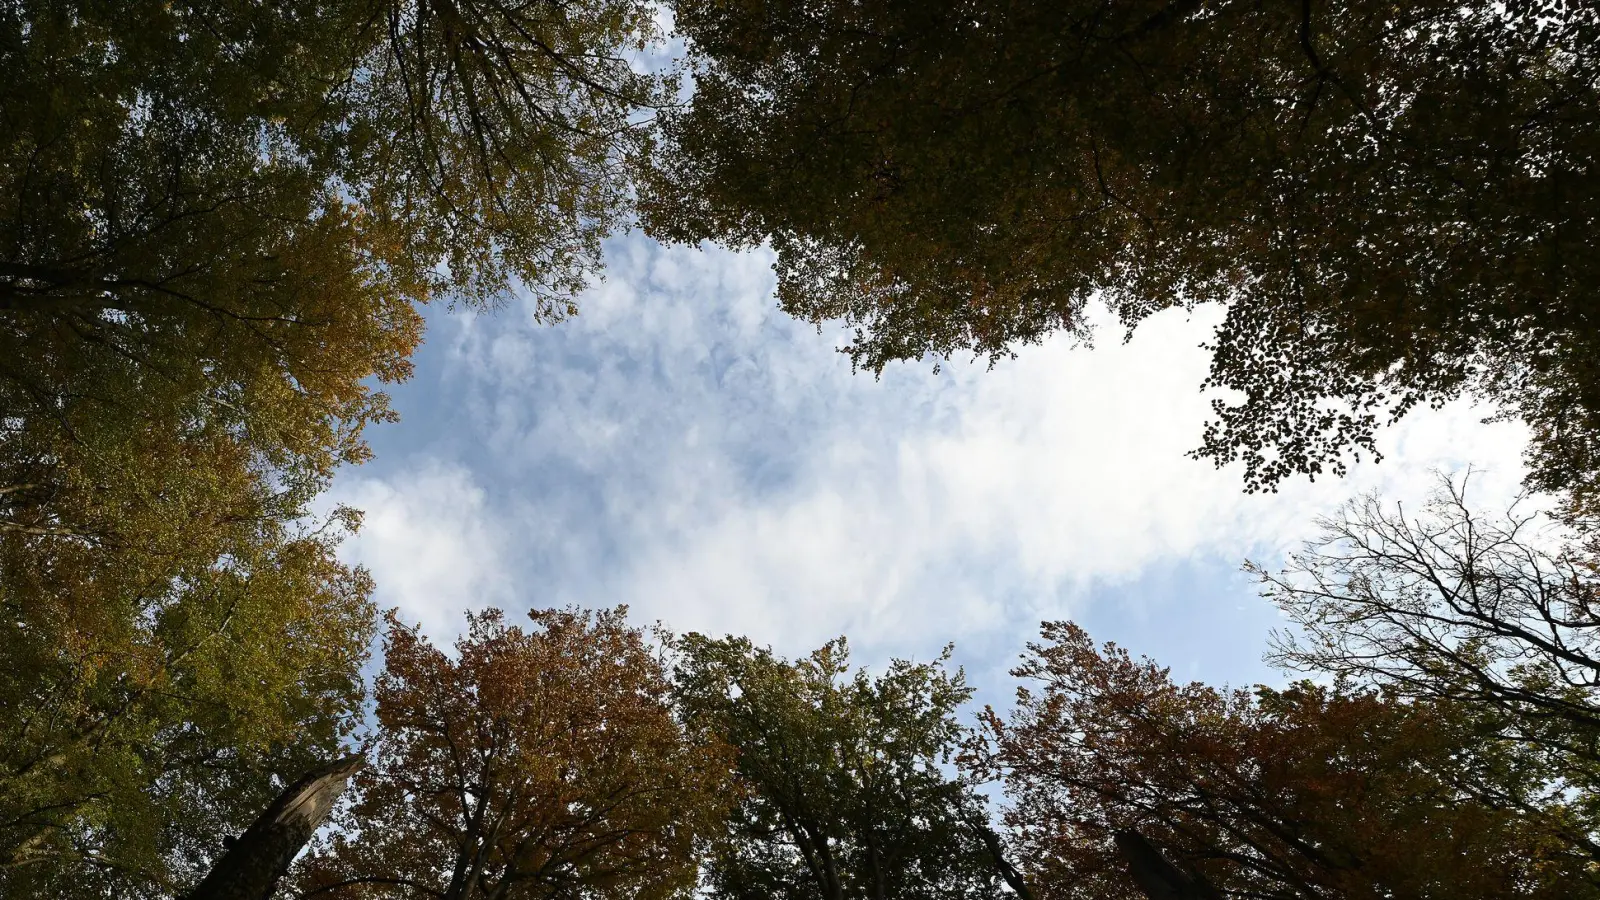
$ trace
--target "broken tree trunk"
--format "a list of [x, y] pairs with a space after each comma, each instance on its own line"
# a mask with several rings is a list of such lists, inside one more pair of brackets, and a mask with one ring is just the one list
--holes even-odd
[[198, 886], [182, 900], [267, 900], [292, 861], [323, 822], [344, 790], [349, 779], [364, 764], [364, 756], [354, 755], [312, 770], [281, 793], [260, 817], [233, 843]]

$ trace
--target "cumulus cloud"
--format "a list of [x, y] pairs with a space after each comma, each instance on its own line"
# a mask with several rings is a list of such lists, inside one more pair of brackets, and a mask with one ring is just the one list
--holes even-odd
[[[1364, 489], [1410, 498], [1429, 488], [1429, 468], [1485, 467], [1480, 496], [1488, 503], [1515, 490], [1525, 436], [1515, 423], [1486, 425], [1468, 404], [1416, 414], [1384, 436], [1385, 462], [1361, 464], [1349, 479], [1292, 484], [1274, 495], [1242, 495], [1239, 473], [1187, 459], [1209, 410], [1199, 391], [1213, 317], [1170, 310], [1150, 320], [1125, 345], [1111, 326], [1092, 350], [1049, 340], [996, 367], [910, 364], [891, 368], [881, 380], [851, 372], [837, 333], [809, 328], [775, 310], [768, 255], [661, 247], [634, 237], [610, 245], [609, 277], [583, 297], [580, 318], [553, 328], [534, 324], [525, 310], [434, 320], [432, 339], [450, 349], [429, 362], [446, 368], [444, 396], [463, 424], [427, 448], [437, 462], [343, 484], [341, 499], [369, 511], [356, 551], [402, 608], [442, 627], [489, 596], [511, 605], [629, 603], [641, 619], [662, 618], [679, 629], [741, 632], [794, 653], [844, 631], [869, 653], [930, 653], [948, 639], [997, 638], [1019, 647], [1039, 618], [1078, 615], [1104, 589], [1176, 561], [1272, 557], [1312, 533], [1311, 519]], [[443, 410], [423, 408], [400, 428], [422, 428]]]

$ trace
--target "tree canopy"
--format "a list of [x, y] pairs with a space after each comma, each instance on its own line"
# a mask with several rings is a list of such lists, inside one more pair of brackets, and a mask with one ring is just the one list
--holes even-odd
[[737, 772], [744, 792], [722, 839], [714, 844], [706, 868], [710, 894], [727, 900], [872, 898], [876, 900], [993, 897], [1010, 869], [989, 826], [985, 806], [965, 778], [946, 771], [965, 731], [956, 721], [957, 708], [972, 695], [961, 673], [945, 670], [948, 654], [933, 663], [894, 662], [877, 678], [860, 669], [851, 675], [846, 642], [836, 639], [803, 659], [786, 661], [742, 638], [713, 639], [690, 634], [677, 643], [676, 694], [681, 714], [691, 729], [718, 736], [738, 750]]
[[[371, 578], [336, 555], [356, 511], [311, 512], [337, 469], [367, 459], [366, 427], [395, 418], [382, 389], [409, 376], [429, 303], [491, 307], [515, 290], [541, 321], [560, 320], [600, 265], [600, 240], [639, 210], [653, 235], [773, 245], [782, 305], [808, 321], [844, 320], [857, 366], [969, 353], [993, 362], [1056, 331], [1087, 338], [1086, 305], [1103, 299], [1130, 329], [1163, 309], [1222, 306], [1207, 386], [1222, 391], [1197, 455], [1243, 466], [1248, 489], [1343, 469], [1402, 414], [1469, 394], [1532, 425], [1532, 486], [1567, 492], [1570, 524], [1600, 509], [1600, 247], [1600, 8], [1567, 0], [1213, 0], [671, 0], [696, 90], [653, 125], [642, 112], [667, 103], [677, 85], [629, 62], [656, 34], [657, 7], [642, 0], [20, 0], [0, 6], [0, 686], [0, 894], [167, 899], [195, 885], [240, 825], [295, 803], [292, 776], [327, 803], [361, 758], [312, 769], [351, 746], [368, 714], [368, 759], [329, 833], [295, 873], [297, 896], [786, 900], [1135, 897], [1140, 858], [1228, 894], [1286, 899], [1600, 896], [1600, 647], [1596, 647], [1597, 542], [1532, 533], [1533, 517], [1477, 518], [1453, 485], [1418, 518], [1358, 503], [1284, 573], [1256, 572], [1299, 630], [1276, 659], [1332, 680], [1250, 692], [1172, 683], [1167, 671], [1052, 622], [1015, 674], [1035, 682], [1009, 718], [987, 711], [976, 735], [958, 721], [973, 693], [949, 656], [852, 672], [843, 638], [792, 661], [739, 637], [653, 642], [624, 611], [535, 610], [527, 627], [485, 610], [448, 652], [390, 613], [370, 708], [361, 673], [375, 629]], [[1012, 802], [998, 830], [979, 792], [997, 778]], [[297, 821], [285, 860], [327, 805]]]
[[390, 417], [385, 397], [371, 385], [405, 378], [422, 329], [417, 306], [441, 296], [488, 304], [514, 284], [532, 293], [538, 314], [553, 319], [570, 311], [570, 296], [598, 264], [598, 238], [618, 222], [625, 190], [618, 172], [640, 138], [628, 117], [655, 98], [658, 82], [634, 73], [620, 54], [652, 33], [648, 9], [632, 0], [599, 0], [583, 4], [299, 0], [265, 7], [254, 3], [146, 4], [139, 16], [114, 3], [14, 3], [0, 13], [0, 65], [13, 74], [0, 89], [0, 533], [74, 535], [143, 525], [106, 520], [145, 513], [171, 519], [148, 487], [181, 480], [195, 443], [232, 441], [238, 451], [206, 460], [291, 489], [319, 488], [335, 465], [364, 459], [363, 427]]
[[404, 896], [465, 900], [511, 900], [554, 897], [647, 898], [686, 896], [696, 883], [698, 846], [714, 831], [728, 796], [730, 753], [717, 738], [685, 731], [673, 717], [665, 668], [640, 630], [627, 627], [623, 608], [596, 612], [534, 610], [530, 629], [507, 625], [498, 610], [473, 616], [451, 659], [390, 614], [385, 645], [385, 668], [376, 686], [376, 732], [369, 765], [354, 780], [355, 803], [322, 852], [305, 863], [300, 897], [354, 898]]
[[1295, 626], [1276, 635], [1272, 660], [1285, 667], [1376, 685], [1408, 700], [1473, 710], [1488, 736], [1520, 746], [1524, 771], [1543, 785], [1543, 796], [1510, 794], [1492, 774], [1463, 767], [1457, 782], [1484, 802], [1538, 812], [1547, 801], [1565, 796], [1579, 799], [1562, 807], [1559, 826], [1568, 839], [1600, 860], [1600, 620], [1596, 615], [1597, 559], [1594, 545], [1521, 501], [1505, 512], [1485, 513], [1468, 503], [1468, 478], [1443, 479], [1431, 501], [1412, 513], [1368, 495], [1323, 522], [1324, 533], [1276, 573], [1253, 565], [1265, 592]]
[[619, 222], [627, 194], [619, 172], [643, 139], [632, 118], [662, 87], [623, 59], [654, 31], [651, 8], [633, 0], [551, 3], [522, 0], [324, 0], [108, 3], [97, 0], [24, 0], [0, 8], [0, 337], [0, 639], [8, 666], [0, 676], [0, 877], [19, 890], [99, 895], [106, 878], [168, 894], [273, 785], [331, 750], [359, 714], [359, 674], [372, 628], [367, 575], [336, 562], [334, 543], [358, 518], [343, 511], [313, 523], [310, 506], [338, 466], [366, 459], [365, 426], [393, 418], [381, 386], [405, 378], [422, 333], [421, 305], [440, 299], [486, 305], [519, 288], [546, 320], [571, 312], [571, 296], [598, 267], [600, 237]]
[[[992, 711], [985, 714], [985, 741], [974, 753], [979, 768], [1003, 779], [1011, 805], [1005, 817], [1030, 880], [1043, 898], [1141, 898], [1116, 847], [1117, 835], [1135, 831], [1167, 850], [1225, 895], [1271, 898], [1572, 898], [1600, 896], [1592, 854], [1552, 826], [1567, 805], [1542, 793], [1548, 785], [1528, 776], [1518, 752], [1480, 727], [1472, 708], [1401, 702], [1390, 693], [1304, 682], [1283, 690], [1231, 691], [1171, 682], [1168, 671], [1111, 645], [1097, 649], [1083, 630], [1069, 623], [1048, 623], [1015, 674], [1030, 681], [1008, 721]], [[1548, 801], [1537, 816], [1522, 806], [1481, 800], [1455, 783], [1466, 770], [1491, 777], [1516, 801]]]
[[[4, 614], [0, 624], [0, 827], [0, 893], [12, 896], [168, 898], [200, 875], [228, 833], [274, 792], [273, 776], [292, 776], [348, 738], [364, 696], [360, 672], [371, 630], [370, 579], [333, 559], [334, 532], [289, 532], [281, 523], [247, 521], [222, 527], [200, 512], [189, 535], [205, 552], [142, 564], [125, 554], [104, 565], [92, 547], [79, 547], [46, 572], [6, 544]], [[17, 581], [38, 590], [14, 594]]]
[[1225, 308], [1206, 385], [1221, 391], [1197, 454], [1221, 464], [1241, 460], [1248, 488], [1270, 488], [1293, 473], [1343, 472], [1351, 455], [1376, 454], [1376, 430], [1410, 410], [1466, 394], [1493, 400], [1534, 427], [1533, 482], [1543, 488], [1592, 488], [1600, 477], [1600, 324], [1596, 320], [1596, 218], [1600, 213], [1600, 10], [1571, 0], [1262, 3], [1251, 0], [1019, 0], [1000, 4], [903, 0], [676, 0], [671, 5], [697, 88], [690, 104], [663, 119], [664, 143], [643, 201], [653, 233], [672, 239], [772, 243], [782, 306], [808, 321], [840, 320], [857, 330], [849, 352], [858, 365], [877, 372], [892, 361], [970, 352], [992, 361], [1056, 331], [1084, 336], [1084, 305], [1103, 299], [1130, 328], [1159, 310], [1215, 302]]

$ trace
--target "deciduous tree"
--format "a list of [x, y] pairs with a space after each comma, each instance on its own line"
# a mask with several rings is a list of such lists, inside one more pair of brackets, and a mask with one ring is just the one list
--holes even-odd
[[[1600, 856], [1600, 616], [1595, 548], [1523, 501], [1501, 513], [1483, 513], [1468, 504], [1466, 478], [1444, 478], [1430, 501], [1412, 513], [1369, 494], [1323, 522], [1324, 533], [1278, 573], [1252, 566], [1268, 595], [1295, 625], [1277, 635], [1273, 658], [1283, 665], [1382, 686], [1406, 698], [1477, 710], [1482, 719], [1496, 723], [1498, 738], [1522, 745], [1550, 775], [1549, 790], [1582, 798], [1567, 818], [1568, 836]], [[1513, 805], [1528, 803], [1472, 769], [1462, 769], [1460, 780], [1490, 803]]]
[[593, 897], [640, 898], [686, 896], [697, 882], [697, 848], [718, 826], [725, 807], [731, 762], [727, 746], [712, 737], [687, 734], [672, 715], [666, 670], [641, 631], [626, 625], [624, 608], [600, 612], [532, 611], [530, 629], [507, 625], [498, 610], [472, 616], [452, 659], [390, 614], [384, 671], [375, 688], [377, 725], [369, 763], [352, 785], [357, 797], [340, 829], [304, 867], [300, 897], [431, 897], [458, 900]]
[[[404, 378], [421, 335], [420, 305], [442, 297], [485, 305], [520, 287], [547, 320], [570, 312], [570, 295], [597, 267], [599, 240], [623, 211], [622, 163], [642, 145], [631, 117], [660, 87], [622, 58], [653, 31], [650, 7], [634, 0], [558, 3], [524, 0], [324, 0], [102, 3], [97, 0], [27, 0], [0, 7], [0, 387], [0, 656], [17, 663], [1, 671], [0, 857], [59, 889], [100, 890], [81, 866], [120, 867], [142, 885], [171, 876], [259, 807], [274, 771], [292, 773], [331, 751], [354, 705], [354, 675], [369, 637], [366, 577], [337, 564], [329, 538], [298, 526], [336, 467], [365, 459], [364, 427], [393, 417], [378, 386]], [[279, 761], [278, 754], [298, 727], [306, 744]]]
[[[1010, 719], [986, 712], [984, 739], [972, 756], [979, 769], [1004, 778], [1013, 840], [1040, 898], [1142, 898], [1115, 846], [1117, 833], [1136, 830], [1230, 896], [1317, 899], [1327, 898], [1600, 897], [1592, 853], [1567, 841], [1556, 824], [1569, 811], [1518, 753], [1462, 707], [1402, 702], [1391, 694], [1305, 682], [1284, 690], [1232, 691], [1172, 683], [1166, 670], [1111, 645], [1098, 650], [1083, 630], [1069, 623], [1048, 623], [1015, 674], [1037, 685], [1020, 691]], [[1498, 781], [1508, 796], [1544, 803], [1537, 810], [1486, 802], [1455, 784], [1458, 774], [1471, 770]]]
[[691, 634], [678, 642], [677, 693], [682, 714], [693, 729], [721, 736], [739, 750], [738, 774], [745, 793], [707, 867], [711, 894], [731, 900], [818, 898], [822, 900], [991, 897], [1001, 892], [1002, 872], [1014, 875], [991, 838], [983, 805], [967, 781], [946, 771], [963, 732], [954, 715], [971, 694], [960, 672], [945, 671], [947, 656], [929, 665], [894, 661], [880, 677], [850, 672], [846, 643], [840, 638], [805, 658], [787, 662], [739, 637], [717, 640]]
[[318, 759], [334, 754], [358, 715], [363, 695], [360, 673], [371, 631], [370, 580], [332, 557], [337, 530], [291, 531], [280, 522], [244, 521], [223, 528], [200, 511], [192, 535], [207, 551], [170, 560], [118, 556], [128, 570], [105, 565], [90, 545], [57, 557], [47, 572], [12, 543], [0, 544], [6, 580], [0, 608], [0, 894], [19, 897], [172, 897], [203, 874], [225, 837], [250, 820], [281, 785]]
[[657, 81], [634, 73], [620, 54], [652, 33], [649, 11], [634, 1], [452, 3], [447, 0], [303, 0], [264, 7], [255, 3], [143, 4], [140, 11], [98, 3], [23, 3], [0, 10], [0, 67], [13, 74], [0, 90], [0, 531], [79, 536], [111, 529], [108, 517], [138, 511], [171, 520], [139, 486], [166, 482], [165, 465], [188, 466], [181, 444], [227, 434], [241, 446], [236, 464], [293, 487], [320, 482], [336, 464], [363, 459], [362, 428], [390, 416], [384, 398], [370, 384], [404, 379], [421, 331], [416, 306], [442, 295], [485, 304], [520, 284], [547, 319], [570, 312], [570, 297], [597, 265], [599, 238], [618, 222], [625, 194], [620, 165], [641, 139], [628, 117], [655, 97]]
[[1000, 3], [906, 0], [679, 0], [671, 4], [696, 83], [692, 104], [664, 121], [667, 144], [646, 197], [652, 230], [669, 239], [772, 243], [782, 305], [808, 321], [840, 320], [857, 331], [850, 355], [873, 372], [896, 360], [970, 352], [992, 361], [1056, 331], [1084, 335], [1084, 305], [1102, 298], [1130, 328], [1158, 310], [1217, 302], [1227, 313], [1213, 340], [1209, 386], [1224, 390], [1198, 453], [1219, 463], [1242, 460], [1249, 488], [1269, 488], [1293, 473], [1343, 472], [1351, 453], [1374, 455], [1377, 429], [1414, 408], [1466, 393], [1493, 399], [1534, 426], [1533, 482], [1548, 488], [1593, 484], [1600, 475], [1600, 326], [1594, 318], [1600, 185], [1600, 10], [1568, 0], [1261, 1], [1255, 0], [1018, 0]]

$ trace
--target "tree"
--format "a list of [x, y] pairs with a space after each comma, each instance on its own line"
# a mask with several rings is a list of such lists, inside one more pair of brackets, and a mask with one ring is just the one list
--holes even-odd
[[237, 451], [207, 456], [221, 482], [254, 480], [292, 489], [284, 506], [262, 513], [292, 521], [335, 466], [365, 459], [364, 427], [392, 417], [377, 384], [404, 379], [422, 330], [417, 306], [441, 295], [486, 304], [515, 286], [525, 287], [546, 319], [570, 312], [570, 296], [598, 264], [599, 238], [618, 222], [625, 194], [620, 167], [642, 138], [629, 116], [655, 96], [657, 81], [634, 73], [620, 54], [652, 33], [649, 8], [632, 0], [455, 3], [444, 0], [302, 0], [265, 6], [250, 2], [112, 4], [39, 0], [0, 9], [0, 132], [0, 534], [87, 540], [123, 538], [180, 518], [152, 487], [181, 479], [214, 442], [231, 439]]
[[618, 222], [626, 195], [620, 166], [643, 140], [629, 116], [656, 96], [657, 81], [634, 73], [620, 54], [652, 33], [650, 10], [635, 0], [592, 0], [580, 5], [517, 1], [458, 4], [443, 0], [302, 0], [265, 7], [255, 3], [151, 4], [145, 15], [98, 3], [14, 3], [0, 14], [0, 65], [16, 75], [0, 87], [0, 531], [80, 536], [105, 530], [108, 512], [77, 507], [103, 495], [106, 510], [149, 504], [149, 496], [126, 497], [145, 473], [176, 455], [119, 453], [123, 444], [184, 443], [199, 434], [229, 434], [268, 482], [317, 486], [334, 466], [364, 459], [363, 427], [391, 417], [384, 397], [369, 385], [403, 379], [422, 330], [416, 306], [442, 295], [486, 304], [518, 284], [533, 295], [537, 315], [557, 319], [598, 262], [599, 239]]
[[286, 788], [232, 844], [194, 890], [184, 896], [182, 900], [265, 900], [272, 895], [280, 879], [338, 802], [352, 774], [364, 764], [364, 757], [358, 754], [317, 767]]
[[737, 749], [742, 798], [708, 864], [709, 890], [719, 898], [823, 898], [947, 898], [996, 896], [1002, 874], [1015, 875], [1004, 859], [992, 854], [986, 814], [970, 783], [943, 771], [964, 732], [953, 716], [971, 694], [961, 674], [944, 671], [948, 653], [932, 664], [896, 661], [877, 679], [860, 670], [850, 677], [846, 643], [839, 638], [803, 659], [788, 662], [742, 638], [712, 639], [691, 633], [677, 643], [676, 693], [681, 714], [694, 732], [718, 735]]
[[[1495, 725], [1498, 737], [1524, 746], [1548, 773], [1552, 795], [1575, 791], [1581, 797], [1568, 821], [1567, 837], [1600, 857], [1600, 633], [1596, 548], [1521, 503], [1496, 516], [1476, 512], [1466, 500], [1467, 477], [1444, 479], [1430, 501], [1414, 515], [1370, 495], [1346, 506], [1338, 515], [1322, 522], [1323, 535], [1276, 573], [1251, 565], [1267, 596], [1283, 610], [1296, 629], [1276, 635], [1273, 658], [1282, 665], [1379, 685], [1411, 700], [1470, 708]], [[1487, 802], [1513, 806], [1530, 802], [1466, 770], [1461, 781]]]
[[[370, 578], [334, 560], [335, 530], [289, 532], [282, 523], [245, 521], [223, 528], [201, 519], [192, 534], [204, 551], [172, 562], [162, 558], [122, 570], [104, 565], [92, 546], [58, 558], [59, 570], [41, 571], [13, 544], [0, 544], [6, 589], [0, 596], [0, 646], [5, 647], [0, 689], [0, 892], [8, 896], [95, 897], [172, 897], [203, 875], [225, 835], [250, 820], [287, 779], [338, 750], [359, 713], [363, 696], [360, 672], [371, 630]], [[129, 554], [113, 562], [140, 562]]]
[[1481, 801], [1453, 784], [1454, 773], [1473, 768], [1497, 778], [1506, 792], [1532, 801], [1544, 785], [1529, 780], [1516, 747], [1486, 737], [1468, 708], [1402, 702], [1392, 694], [1304, 682], [1285, 690], [1232, 691], [1172, 683], [1166, 670], [1111, 645], [1098, 650], [1083, 630], [1069, 623], [1048, 623], [1014, 675], [1037, 682], [1039, 690], [1019, 689], [1017, 707], [1007, 721], [990, 709], [970, 758], [982, 773], [1003, 777], [1011, 806], [1005, 816], [1018, 852], [1041, 898], [1143, 898], [1117, 849], [1118, 836], [1136, 832], [1178, 859], [1227, 896], [1282, 898], [1600, 897], [1592, 853], [1569, 844], [1553, 825], [1566, 812], [1559, 799], [1547, 799], [1537, 814]]
[[471, 617], [453, 660], [389, 614], [385, 668], [376, 685], [376, 728], [368, 766], [354, 780], [355, 801], [340, 829], [303, 868], [299, 897], [424, 896], [451, 900], [536, 898], [685, 896], [695, 883], [698, 844], [716, 827], [723, 812], [730, 761], [725, 744], [685, 732], [673, 718], [665, 670], [640, 630], [627, 627], [624, 608], [598, 612], [533, 610], [531, 630], [506, 625], [498, 610]]
[[1085, 336], [1084, 305], [1099, 297], [1131, 328], [1158, 310], [1217, 302], [1227, 313], [1213, 340], [1209, 387], [1224, 389], [1197, 455], [1222, 463], [1242, 460], [1248, 488], [1269, 488], [1291, 474], [1342, 473], [1352, 453], [1374, 455], [1376, 429], [1420, 405], [1437, 405], [1464, 392], [1496, 401], [1534, 426], [1533, 482], [1544, 488], [1592, 485], [1600, 478], [1600, 326], [1594, 317], [1600, 144], [1600, 10], [1566, 0], [1380, 2], [1376, 0], [967, 2], [675, 0], [672, 7], [697, 87], [691, 104], [664, 119], [665, 142], [645, 197], [648, 227], [666, 239], [772, 243], [782, 306], [808, 321], [840, 320], [856, 329], [851, 358], [876, 373], [893, 361], [968, 352], [992, 361], [1056, 331]]
[[[0, 756], [0, 859], [55, 889], [99, 890], [80, 865], [125, 868], [147, 885], [201, 870], [210, 838], [243, 823], [282, 776], [331, 751], [356, 706], [354, 677], [371, 631], [366, 576], [338, 565], [330, 533], [300, 526], [336, 467], [366, 459], [365, 427], [394, 418], [379, 387], [405, 378], [423, 329], [419, 306], [440, 298], [486, 305], [520, 287], [547, 320], [570, 312], [570, 295], [598, 266], [599, 241], [624, 211], [623, 161], [644, 146], [632, 116], [661, 86], [622, 59], [653, 31], [650, 7], [634, 0], [549, 3], [524, 0], [325, 0], [105, 3], [88, 0], [27, 0], [0, 8], [0, 337], [0, 641], [10, 666], [0, 676], [0, 734], [10, 738]], [[297, 728], [307, 746], [284, 749]]]

